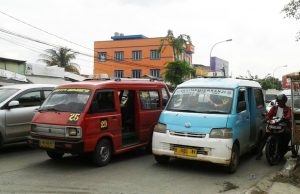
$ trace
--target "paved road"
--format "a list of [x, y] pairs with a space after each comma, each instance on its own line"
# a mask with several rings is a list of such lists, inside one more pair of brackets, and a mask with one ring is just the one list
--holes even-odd
[[88, 157], [74, 157], [70, 156], [58, 161], [50, 160], [44, 151], [32, 149], [22, 145], [10, 146], [0, 150], [0, 193], [75, 193], [84, 194], [89, 193], [122, 194], [144, 193], [161, 194], [218, 193], [223, 193], [226, 189], [226, 185], [239, 187], [225, 192], [226, 193], [241, 193], [254, 184], [262, 177], [277, 170], [284, 165], [270, 167], [265, 160], [256, 161], [253, 155], [248, 155], [242, 158], [238, 171], [234, 174], [226, 174], [221, 167], [213, 165], [191, 161], [187, 161], [176, 159], [172, 160], [169, 165], [165, 166], [157, 164], [151, 155], [147, 154], [142, 150], [140, 150], [114, 157], [112, 162], [107, 166], [101, 168], [97, 168], [93, 166]]

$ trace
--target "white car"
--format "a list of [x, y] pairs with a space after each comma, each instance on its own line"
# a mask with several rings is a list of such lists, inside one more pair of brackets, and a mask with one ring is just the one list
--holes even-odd
[[35, 111], [43, 102], [46, 98], [52, 91], [55, 87], [55, 85], [45, 84], [24, 84], [20, 85], [15, 85], [0, 87], [0, 147], [4, 144], [12, 143], [16, 142], [25, 141], [30, 131], [30, 124], [33, 117]]

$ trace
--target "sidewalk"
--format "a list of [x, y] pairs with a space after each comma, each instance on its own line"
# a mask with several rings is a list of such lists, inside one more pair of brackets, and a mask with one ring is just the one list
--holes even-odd
[[300, 194], [300, 157], [296, 158], [291, 158], [293, 157], [288, 156], [286, 163], [281, 171], [269, 175], [269, 176], [265, 177], [262, 179], [255, 185], [246, 191], [245, 194], [296, 194]]

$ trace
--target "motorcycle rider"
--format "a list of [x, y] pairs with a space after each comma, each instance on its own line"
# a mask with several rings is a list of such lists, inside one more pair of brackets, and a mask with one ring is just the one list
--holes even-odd
[[[291, 136], [291, 109], [290, 107], [286, 105], [287, 99], [286, 95], [284, 94], [279, 94], [276, 98], [277, 105], [274, 105], [267, 114], [265, 118], [265, 121], [269, 121], [271, 125], [272, 124], [273, 124], [281, 122], [286, 122], [287, 126], [285, 130], [282, 134], [282, 138], [281, 139], [284, 146], [283, 150], [283, 156], [288, 150], [288, 144], [290, 140]], [[256, 159], [256, 160], [260, 160], [262, 156], [262, 151], [265, 145], [267, 140], [271, 133], [267, 128], [262, 138], [259, 145], [258, 150], [259, 148], [258, 153]], [[274, 117], [278, 118], [276, 121], [272, 118]]]

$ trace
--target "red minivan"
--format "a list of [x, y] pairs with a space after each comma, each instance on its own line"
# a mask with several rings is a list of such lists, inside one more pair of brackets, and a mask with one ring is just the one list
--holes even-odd
[[127, 79], [118, 79], [114, 80], [106, 80], [102, 81], [96, 80], [80, 82], [58, 86], [49, 96], [39, 109], [32, 120], [31, 135], [27, 142], [32, 146], [46, 150], [49, 157], [55, 159], [62, 158], [65, 153], [77, 154], [92, 153], [94, 163], [99, 166], [104, 166], [109, 162], [113, 154], [117, 154], [132, 150], [137, 148], [151, 146], [151, 141], [153, 129], [158, 120], [160, 113], [165, 106], [170, 96], [167, 86], [162, 82], [149, 80]]

